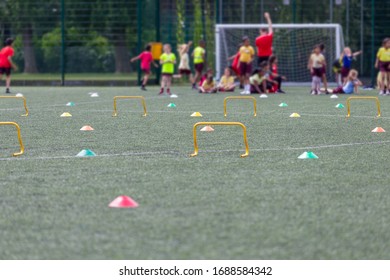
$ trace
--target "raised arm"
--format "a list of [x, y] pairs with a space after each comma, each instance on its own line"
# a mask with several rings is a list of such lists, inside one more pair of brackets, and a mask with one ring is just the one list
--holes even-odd
[[354, 53], [353, 52], [352, 56], [355, 57], [361, 54], [362, 52], [363, 51], [358, 51]]
[[265, 18], [267, 22], [268, 26], [268, 33], [271, 34], [273, 33], [272, 22], [270, 15], [267, 11], [264, 15]]

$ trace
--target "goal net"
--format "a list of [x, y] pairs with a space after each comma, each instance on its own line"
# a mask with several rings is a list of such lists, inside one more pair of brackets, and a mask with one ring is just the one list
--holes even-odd
[[[307, 66], [309, 57], [315, 45], [322, 43], [326, 46], [324, 53], [327, 64], [327, 77], [329, 81], [335, 81], [335, 76], [332, 70], [332, 66], [335, 60], [339, 57], [344, 45], [342, 29], [339, 24], [273, 24], [273, 30], [274, 34], [273, 41], [273, 54], [277, 56], [278, 60], [278, 70], [280, 74], [286, 76], [289, 82], [302, 83], [311, 82], [311, 76]], [[226, 59], [238, 52], [238, 45], [242, 42], [242, 36], [249, 36], [252, 45], [257, 53], [255, 45], [255, 40], [259, 35], [259, 29], [269, 27], [265, 24], [217, 24], [215, 33], [216, 51], [216, 75], [219, 79], [225, 67], [230, 66], [231, 62]], [[257, 55], [256, 53], [253, 67], [257, 67]]]

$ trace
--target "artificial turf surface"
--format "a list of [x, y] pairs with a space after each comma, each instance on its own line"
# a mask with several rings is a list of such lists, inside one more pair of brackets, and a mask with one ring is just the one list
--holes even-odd
[[[307, 88], [287, 88], [287, 95], [271, 95], [266, 99], [257, 98], [258, 117], [253, 117], [253, 105], [248, 101], [228, 101], [228, 118], [223, 117], [223, 99], [230, 94], [201, 95], [183, 87], [173, 88], [180, 98], [156, 97], [157, 87], [144, 92], [135, 88], [14, 88], [27, 98], [30, 116], [22, 118], [23, 108], [20, 100], [0, 100], [0, 121], [16, 121], [21, 127], [26, 149], [25, 154], [17, 158], [10, 156], [19, 149], [14, 127], [0, 126], [0, 259], [389, 259], [390, 203], [389, 149], [390, 139], [389, 133], [371, 133], [378, 125], [390, 131], [390, 97], [381, 97], [382, 117], [376, 118], [375, 101], [352, 101], [352, 118], [345, 119], [346, 109], [334, 108], [337, 103], [345, 103], [347, 95], [333, 100], [326, 96], [309, 96]], [[188, 156], [193, 150], [192, 127], [197, 121], [238, 121], [247, 125], [250, 154], [248, 158], [239, 158], [244, 151], [241, 128], [216, 126], [213, 133], [198, 132], [199, 155], [193, 159]], [[112, 118], [112, 100], [115, 95], [145, 95], [149, 115], [142, 118], [142, 107], [138, 101], [119, 100], [118, 105], [118, 118]], [[112, 209], [107, 205], [120, 194], [130, 196], [141, 205], [135, 209]], [[92, 149], [98, 156], [89, 158], [74, 157], [81, 149]], [[297, 157], [305, 151], [313, 151], [320, 159], [302, 160]], [[203, 113], [203, 118], [189, 117], [195, 110]], [[79, 131], [83, 125], [91, 125], [95, 131]], [[61, 119], [62, 112], [70, 112], [74, 117]], [[99, 98], [88, 97], [91, 91], [99, 91]], [[301, 114], [301, 118], [288, 118], [293, 111]], [[76, 102], [74, 107], [64, 106], [69, 101]], [[289, 104], [285, 109], [277, 106], [282, 102]], [[173, 101], [177, 108], [166, 107]], [[361, 92], [366, 96], [375, 92]]]

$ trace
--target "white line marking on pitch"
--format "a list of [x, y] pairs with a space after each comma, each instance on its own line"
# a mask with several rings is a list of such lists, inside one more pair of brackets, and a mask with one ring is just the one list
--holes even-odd
[[[304, 150], [320, 149], [331, 148], [348, 147], [360, 145], [374, 145], [389, 144], [390, 140], [386, 141], [362, 142], [335, 144], [314, 146], [300, 147], [271, 148], [259, 149], [250, 149], [250, 152], [256, 152], [279, 151]], [[143, 152], [129, 152], [117, 154], [99, 154], [94, 157], [96, 158], [103, 157], [107, 158], [112, 157], [143, 156], [162, 155], [181, 155], [187, 158], [191, 151], [188, 151], [188, 153], [184, 153], [179, 151], [170, 151]], [[72, 156], [65, 156], [43, 157], [22, 157], [16, 158], [0, 158], [0, 161], [25, 160], [45, 160], [68, 159], [80, 159], [80, 157]], [[240, 150], [204, 150], [199, 153], [218, 153], [233, 152], [237, 152]], [[81, 157], [82, 160], [86, 158]]]

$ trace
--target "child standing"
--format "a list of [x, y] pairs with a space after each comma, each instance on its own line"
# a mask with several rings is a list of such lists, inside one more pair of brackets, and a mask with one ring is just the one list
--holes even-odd
[[324, 65], [326, 68], [326, 64], [325, 57], [321, 53], [321, 49], [319, 45], [316, 45], [309, 59], [308, 67], [312, 76], [312, 83], [311, 94], [313, 95], [320, 94], [320, 87], [321, 79], [323, 75], [323, 69]]
[[209, 74], [204, 82], [203, 82], [201, 87], [199, 87], [199, 93], [216, 93], [217, 91], [217, 87], [216, 89], [215, 83], [213, 79], [213, 76]]
[[0, 50], [0, 80], [2, 80], [2, 77], [4, 73], [6, 76], [6, 94], [10, 94], [11, 76], [11, 68], [12, 68], [17, 71], [17, 66], [13, 63], [12, 58], [14, 54], [14, 50], [12, 46], [13, 44], [13, 39], [9, 38], [5, 40], [5, 46], [4, 48]]
[[252, 63], [254, 56], [255, 53], [253, 48], [250, 44], [249, 38], [245, 35], [243, 38], [243, 45], [240, 49], [239, 67], [240, 69], [241, 77], [243, 81], [244, 85], [244, 91], [241, 92], [241, 94], [250, 94], [250, 85], [249, 78], [251, 74], [252, 70]]
[[231, 68], [239, 79], [240, 79], [240, 89], [243, 89], [243, 80], [242, 82], [239, 66], [240, 52], [240, 48], [244, 45], [240, 44], [239, 44], [237, 53], [236, 54], [232, 56], [227, 59], [228, 61], [233, 60], [231, 66]]
[[190, 41], [186, 44], [179, 45], [178, 50], [180, 57], [180, 61], [178, 69], [179, 69], [179, 74], [174, 77], [176, 77], [180, 78], [184, 75], [189, 77], [190, 82], [193, 83], [193, 78], [191, 70], [189, 64], [189, 57], [188, 52], [192, 44], [192, 41]]
[[194, 57], [195, 76], [193, 80], [192, 87], [194, 89], [196, 89], [196, 84], [199, 78], [201, 77], [205, 62], [205, 53], [206, 55], [205, 46], [205, 41], [201, 40], [200, 42], [199, 40], [199, 45], [195, 48], [192, 54], [193, 59]]
[[224, 69], [224, 74], [221, 78], [219, 83], [217, 87], [220, 92], [233, 92], [235, 88], [234, 79], [231, 72], [232, 70], [228, 67]]
[[352, 66], [352, 62], [353, 58], [354, 58], [362, 53], [361, 51], [360, 51], [353, 53], [349, 47], [345, 47], [342, 56], [342, 63], [341, 74], [344, 84], [347, 79], [349, 72], [350, 71]]
[[174, 71], [174, 66], [176, 63], [176, 58], [175, 54], [171, 53], [171, 48], [170, 44], [166, 44], [162, 47], [164, 52], [160, 57], [160, 63], [162, 66], [162, 75], [160, 95], [164, 93], [165, 86], [167, 89], [167, 95], [171, 95], [170, 87], [171, 85], [172, 78]]
[[281, 89], [282, 81], [282, 80], [286, 80], [286, 77], [278, 74], [278, 60], [276, 56], [275, 55], [271, 55], [269, 59], [269, 64], [270, 76], [271, 80], [277, 81], [275, 82], [277, 83], [274, 87], [274, 92], [281, 93], [286, 93]]
[[[381, 74], [381, 78], [380, 89], [379, 95], [390, 95], [390, 89], [389, 91], [390, 81], [390, 38], [385, 38], [383, 42], [382, 47], [378, 50], [377, 57], [375, 64], [375, 67], [380, 69]], [[387, 90], [385, 93], [385, 88], [387, 88]]]
[[362, 85], [362, 82], [356, 77], [358, 77], [358, 73], [356, 70], [352, 69], [349, 73], [346, 81], [343, 86], [337, 88], [333, 90], [333, 93], [343, 93], [348, 94], [357, 93], [358, 89], [359, 88], [357, 87]]
[[149, 77], [151, 73], [151, 68], [150, 66], [152, 62], [153, 62], [154, 66], [159, 67], [153, 61], [153, 59], [151, 52], [151, 45], [148, 44], [145, 48], [144, 52], [143, 52], [139, 55], [138, 56], [131, 59], [130, 62], [135, 62], [133, 61], [140, 60], [141, 62], [141, 69], [144, 74], [143, 80], [142, 81], [141, 90], [147, 91], [146, 90], [146, 85], [148, 81]]
[[[326, 65], [323, 65], [322, 74], [322, 75], [321, 79], [324, 86], [325, 92], [327, 94], [329, 94], [327, 84], [326, 69]], [[325, 50], [325, 46], [322, 42], [319, 46], [321, 51], [321, 54], [325, 56], [324, 54]]]

